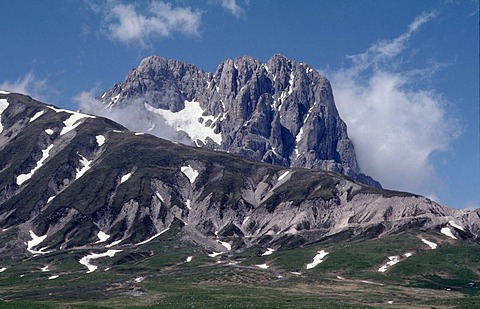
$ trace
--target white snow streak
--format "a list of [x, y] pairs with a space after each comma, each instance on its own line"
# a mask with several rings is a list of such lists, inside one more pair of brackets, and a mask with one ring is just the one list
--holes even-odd
[[135, 246], [142, 245], [147, 243], [151, 241], [161, 235], [169, 230], [169, 228], [166, 228], [166, 229], [158, 233], [151, 237], [146, 240], [136, 244]]
[[155, 192], [156, 197], [162, 202], [165, 203], [164, 199], [163, 198], [160, 194], [159, 192]]
[[52, 276], [51, 276], [47, 279], [50, 280], [51, 280], [59, 278], [59, 275], [54, 275]]
[[100, 148], [103, 144], [104, 144], [106, 139], [105, 138], [103, 135], [97, 135], [96, 138], [97, 143]]
[[185, 204], [188, 209], [191, 210], [191, 200], [190, 199], [186, 199], [186, 200]]
[[323, 262], [323, 258], [327, 255], [329, 254], [329, 253], [323, 250], [321, 250], [316, 253], [318, 254], [314, 256], [313, 261], [313, 262], [306, 265], [306, 268], [309, 269], [316, 267], [319, 264]]
[[453, 235], [453, 234], [450, 228], [448, 227], [444, 227], [441, 229], [441, 233], [453, 239], [457, 239], [457, 237]]
[[3, 126], [1, 122], [1, 117], [2, 113], [6, 110], [9, 105], [8, 101], [5, 99], [0, 99], [0, 133], [4, 132], [3, 131]]
[[394, 265], [398, 263], [399, 261], [399, 256], [390, 256], [388, 257], [389, 261], [384, 265], [382, 266], [377, 270], [380, 272], [385, 272], [388, 268], [389, 267]]
[[122, 239], [115, 241], [110, 244], [105, 246], [105, 248], [109, 248], [119, 244], [121, 242], [122, 242], [123, 239]]
[[267, 251], [262, 254], [262, 256], [270, 255], [273, 254], [273, 253], [275, 250], [271, 248], [267, 248]]
[[69, 110], [60, 109], [50, 106], [46, 106], [49, 108], [53, 110], [58, 113], [60, 112], [64, 112], [70, 114], [70, 117], [65, 120], [64, 123], [64, 127], [60, 133], [60, 136], [65, 134], [69, 132], [74, 129], [81, 124], [80, 120], [88, 118], [97, 118], [94, 116], [88, 115], [76, 112], [69, 111]]
[[94, 243], [101, 243], [107, 241], [110, 237], [111, 236], [107, 234], [102, 231], [100, 231], [97, 233], [97, 237], [100, 239]]
[[51, 135], [55, 132], [51, 129], [46, 129], [45, 132], [49, 135]]
[[33, 122], [34, 121], [44, 114], [46, 112], [44, 111], [41, 111], [37, 112], [31, 119], [30, 117], [29, 123]]
[[199, 172], [191, 167], [190, 165], [186, 166], [181, 167], [182, 174], [183, 173], [184, 173], [192, 184], [194, 183], [199, 174]]
[[231, 250], [231, 244], [229, 244], [229, 243], [218, 240], [216, 241], [218, 242], [223, 246], [229, 251]]
[[42, 155], [41, 159], [37, 162], [36, 166], [28, 173], [26, 174], [22, 174], [18, 176], [16, 181], [19, 186], [31, 178], [36, 171], [43, 166], [44, 163], [49, 156], [50, 151], [53, 147], [53, 143], [46, 148], [48, 149], [42, 150]]
[[121, 250], [108, 250], [107, 252], [99, 254], [96, 254], [96, 253], [88, 255], [84, 257], [79, 260], [79, 263], [87, 267], [88, 269], [89, 270], [85, 273], [90, 273], [95, 271], [98, 267], [98, 266], [90, 264], [91, 259], [96, 259], [104, 257], [112, 257], [117, 253], [123, 251]]
[[207, 255], [210, 257], [215, 258], [215, 257], [220, 255], [224, 253], [222, 252], [214, 252], [210, 254]]
[[0, 90], [0, 94], [10, 94], [11, 92]]
[[278, 178], [278, 181], [280, 181], [286, 177], [290, 172], [291, 171], [285, 171], [285, 172], [281, 174]]
[[80, 163], [83, 167], [79, 169], [77, 167], [76, 172], [76, 176], [75, 180], [77, 180], [81, 177], [90, 169], [90, 164], [94, 161], [90, 161], [86, 159], [86, 158], [79, 154], [80, 159]]
[[28, 251], [33, 254], [45, 254], [51, 252], [49, 251], [43, 251], [43, 248], [39, 250], [34, 250], [33, 248], [38, 245], [42, 242], [47, 238], [47, 234], [46, 234], [42, 236], [37, 236], [31, 229], [29, 232], [32, 239], [33, 240], [28, 241], [27, 244], [27, 251]]
[[450, 220], [449, 223], [451, 226], [460, 230], [465, 231], [464, 228], [453, 220]]
[[[184, 109], [175, 113], [168, 110], [157, 109], [145, 103], [145, 108], [149, 111], [160, 115], [165, 121], [167, 125], [178, 131], [183, 131], [188, 134], [192, 141], [200, 140], [206, 144], [207, 138], [209, 138], [219, 145], [222, 143], [222, 138], [220, 133], [215, 133], [214, 128], [205, 125], [209, 120], [216, 124], [217, 118], [210, 116], [203, 116], [204, 111], [201, 107], [199, 102], [186, 100]], [[203, 123], [198, 122], [200, 118], [204, 119]]]
[[432, 250], [437, 248], [437, 244], [429, 241], [425, 239], [422, 239], [422, 243], [423, 242], [429, 246]]
[[269, 265], [265, 264], [257, 264], [259, 265], [254, 265], [257, 266], [258, 268], [265, 269], [269, 268]]
[[121, 179], [120, 184], [126, 182], [132, 175], [132, 173], [129, 173], [121, 177]]
[[189, 256], [187, 257], [185, 262], [191, 262], [193, 258], [193, 256]]
[[0, 272], [3, 272], [8, 268], [4, 267], [2, 268], [0, 268]]
[[41, 268], [40, 268], [42, 272], [46, 272], [49, 271], [49, 266], [47, 265], [45, 266]]

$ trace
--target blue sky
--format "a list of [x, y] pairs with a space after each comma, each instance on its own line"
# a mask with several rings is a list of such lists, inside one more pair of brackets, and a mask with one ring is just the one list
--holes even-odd
[[313, 66], [331, 80], [339, 112], [347, 123], [362, 169], [383, 183], [384, 187], [423, 194], [451, 207], [462, 208], [480, 208], [479, 83], [479, 1], [339, 0], [321, 1], [221, 0], [107, 1], [85, 0], [24, 0], [20, 1], [1, 1], [0, 12], [1, 43], [0, 54], [0, 88], [27, 93], [38, 99], [65, 108], [76, 109], [83, 95], [90, 93], [98, 95], [124, 79], [126, 73], [148, 55], [155, 54], [192, 63], [206, 71], [214, 71], [221, 60], [246, 55], [266, 62], [276, 52]]

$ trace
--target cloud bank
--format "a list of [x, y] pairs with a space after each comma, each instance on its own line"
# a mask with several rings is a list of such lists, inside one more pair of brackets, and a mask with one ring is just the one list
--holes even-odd
[[178, 142], [188, 145], [193, 145], [189, 136], [185, 133], [176, 131], [170, 126], [159, 115], [153, 114], [143, 107], [144, 99], [140, 98], [129, 102], [123, 102], [123, 105], [110, 109], [94, 96], [98, 89], [90, 89], [92, 90], [82, 92], [73, 98], [73, 102], [77, 103], [81, 112], [103, 117], [108, 118], [124, 126], [131, 131], [135, 132], [151, 134], [171, 141]]
[[426, 12], [417, 17], [409, 26], [407, 32], [392, 40], [385, 40], [375, 43], [362, 54], [347, 56], [351, 63], [348, 67], [336, 71], [324, 72], [331, 80], [339, 113], [348, 126], [348, 133], [354, 144], [358, 160], [362, 171], [380, 181], [384, 187], [415, 192], [435, 197], [435, 191], [439, 184], [431, 158], [434, 152], [448, 150], [451, 143], [460, 134], [458, 123], [449, 113], [447, 109], [448, 102], [438, 93], [429, 89], [419, 89], [424, 79], [433, 76], [438, 69], [439, 65], [420, 70], [402, 70], [402, 55], [407, 51], [409, 39], [424, 25], [437, 16], [434, 12]]
[[244, 11], [242, 7], [237, 4], [236, 0], [221, 0], [220, 3], [222, 7], [223, 8], [228, 12], [238, 18], [239, 17], [244, 13]]
[[104, 27], [107, 36], [113, 40], [128, 44], [132, 44], [137, 43], [144, 47], [148, 45], [149, 40], [156, 37], [171, 37], [174, 33], [178, 33], [191, 36], [198, 36], [201, 23], [201, 18], [202, 12], [188, 7], [174, 7], [169, 3], [161, 1], [151, 1], [144, 9], [135, 4], [125, 4], [114, 1], [110, 1], [105, 5], [91, 5], [92, 9], [103, 17]]
[[39, 79], [35, 77], [35, 76], [31, 71], [24, 76], [12, 82], [7, 80], [2, 82], [0, 85], [0, 89], [9, 91], [28, 95], [33, 97], [39, 100], [44, 100], [45, 98], [44, 93], [47, 88], [47, 81], [43, 79]]

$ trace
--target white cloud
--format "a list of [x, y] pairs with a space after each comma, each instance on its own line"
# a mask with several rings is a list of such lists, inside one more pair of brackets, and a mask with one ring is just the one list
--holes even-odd
[[435, 196], [433, 191], [439, 184], [431, 157], [434, 152], [448, 150], [450, 144], [459, 134], [459, 128], [455, 119], [451, 117], [446, 108], [448, 102], [436, 91], [428, 89], [419, 89], [422, 81], [435, 73], [441, 66], [435, 65], [425, 69], [405, 71], [401, 69], [401, 56], [406, 51], [408, 40], [426, 23], [436, 16], [434, 12], [420, 14], [409, 26], [407, 32], [390, 41], [381, 41], [373, 45], [364, 53], [348, 57], [352, 60], [351, 66], [334, 72], [328, 72], [333, 87], [338, 110], [342, 118], [348, 124], [348, 133], [354, 144], [360, 166], [362, 171], [380, 181], [384, 187]]
[[238, 18], [239, 17], [244, 13], [244, 12], [243, 8], [238, 5], [236, 1], [237, 0], [221, 0], [221, 6], [231, 14]]
[[29, 71], [29, 73], [13, 82], [9, 81], [5, 81], [0, 84], [0, 89], [23, 94], [29, 95], [39, 100], [43, 100], [46, 96], [45, 97], [45, 92], [47, 88], [46, 79], [37, 79], [33, 73]]
[[108, 118], [124, 126], [128, 129], [134, 132], [148, 133], [169, 140], [183, 143], [184, 144], [192, 145], [191, 139], [185, 134], [179, 133], [166, 123], [164, 119], [153, 115], [143, 107], [144, 98], [138, 98], [131, 102], [122, 102], [123, 105], [110, 109], [94, 96], [98, 89], [94, 88], [88, 91], [84, 91], [80, 93], [71, 100], [78, 104], [80, 112]]
[[144, 10], [139, 10], [138, 5], [132, 4], [123, 4], [116, 1], [110, 1], [108, 4], [100, 8], [97, 6], [92, 6], [93, 10], [103, 15], [107, 33], [110, 38], [127, 44], [136, 43], [146, 46], [148, 41], [155, 37], [170, 37], [174, 32], [192, 36], [198, 36], [201, 22], [201, 18], [202, 12], [188, 7], [172, 7], [171, 3], [166, 3], [162, 1], [152, 1]]

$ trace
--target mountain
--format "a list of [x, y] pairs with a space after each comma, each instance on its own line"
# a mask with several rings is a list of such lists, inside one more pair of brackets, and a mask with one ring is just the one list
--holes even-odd
[[156, 123], [160, 122], [182, 133], [178, 138], [200, 147], [238, 154], [256, 160], [283, 166], [314, 168], [326, 170], [345, 175], [370, 186], [381, 187], [378, 182], [360, 172], [352, 142], [348, 138], [346, 124], [341, 120], [335, 105], [332, 89], [328, 80], [307, 64], [290, 60], [280, 55], [275, 55], [265, 64], [246, 56], [222, 62], [214, 74], [203, 72], [193, 65], [152, 55], [142, 60], [138, 67], [128, 73], [123, 83], [116, 84], [100, 98], [105, 106], [115, 111], [133, 105], [149, 111], [147, 128], [154, 130]]
[[[0, 95], [0, 299], [13, 301], [13, 306], [37, 307], [40, 299], [46, 307], [63, 306], [102, 305], [116, 307], [135, 305], [223, 307], [230, 298], [246, 307], [311, 307], [320, 304], [324, 306], [340, 301], [331, 286], [360, 289], [366, 284], [381, 286], [383, 291], [367, 290], [362, 298], [375, 302], [401, 288], [406, 290], [393, 298], [401, 302], [423, 301], [432, 295], [417, 287], [436, 289], [454, 288], [471, 294], [466, 282], [479, 280], [479, 260], [480, 211], [450, 209], [421, 196], [371, 187], [336, 173], [314, 169], [273, 165], [236, 155], [172, 142], [147, 134], [133, 132], [110, 120], [46, 105], [24, 95], [2, 91]], [[360, 306], [358, 298], [342, 298], [345, 305]], [[474, 297], [461, 300], [465, 305], [479, 300], [474, 289]], [[332, 292], [328, 295], [318, 296], [320, 285]], [[430, 304], [444, 304], [437, 296]], [[35, 303], [14, 303], [29, 300]]]

